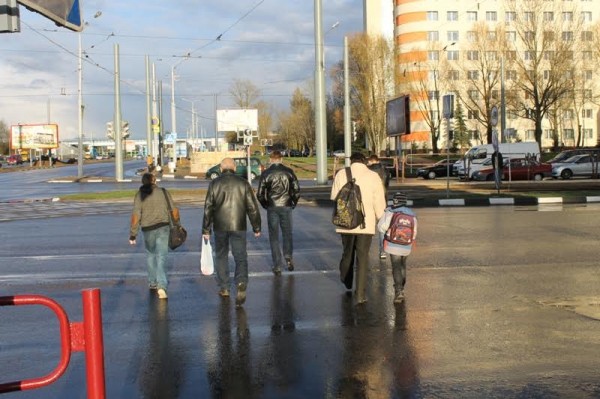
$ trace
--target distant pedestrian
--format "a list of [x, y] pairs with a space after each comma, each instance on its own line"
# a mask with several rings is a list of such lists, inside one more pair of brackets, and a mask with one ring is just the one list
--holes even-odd
[[[134, 199], [134, 207], [131, 219], [129, 241], [130, 245], [135, 245], [138, 231], [140, 227], [143, 233], [145, 250], [147, 255], [148, 281], [150, 290], [156, 290], [160, 299], [167, 299], [167, 291], [168, 281], [166, 272], [170, 226], [170, 215], [174, 223], [179, 223], [180, 216], [178, 208], [174, 204], [170, 193], [166, 190], [157, 186], [155, 174], [145, 173], [142, 177], [142, 184]], [[171, 204], [172, 212], [169, 216], [169, 205], [167, 201]]]
[[390, 225], [393, 219], [394, 214], [399, 213], [411, 216], [413, 222], [411, 237], [407, 240], [410, 243], [395, 243], [391, 240], [386, 239], [383, 246], [386, 253], [390, 254], [395, 293], [394, 298], [394, 303], [400, 303], [404, 301], [404, 288], [406, 281], [406, 272], [407, 256], [411, 253], [413, 244], [417, 236], [417, 218], [415, 212], [406, 206], [407, 202], [406, 193], [398, 192], [393, 195], [392, 205], [386, 209], [384, 215], [380, 220], [377, 227], [379, 232], [384, 235], [389, 231]]
[[[376, 229], [377, 220], [383, 216], [386, 205], [383, 186], [377, 174], [367, 168], [365, 156], [360, 153], [354, 153], [350, 158], [351, 164], [350, 168], [352, 176], [360, 188], [365, 216], [365, 224], [354, 229], [347, 229], [337, 228], [336, 232], [341, 234], [343, 252], [339, 267], [341, 279], [347, 289], [352, 289], [354, 277], [354, 265], [356, 256], [356, 303], [361, 304], [367, 302], [366, 293], [367, 274], [369, 266], [369, 252], [373, 236]], [[334, 200], [340, 190], [347, 181], [345, 169], [341, 169], [334, 178], [330, 199]]]
[[236, 305], [240, 306], [245, 302], [248, 281], [247, 242], [246, 238], [247, 218], [249, 218], [255, 237], [261, 237], [261, 220], [258, 202], [251, 186], [246, 179], [235, 175], [235, 161], [231, 158], [224, 158], [220, 165], [221, 175], [210, 183], [205, 200], [202, 230], [203, 239], [210, 239], [211, 229], [214, 234], [216, 279], [219, 286], [219, 295], [224, 298], [229, 297], [230, 276], [228, 262], [229, 244], [235, 261], [235, 281], [237, 289]]
[[[381, 180], [384, 187], [384, 192], [387, 206], [387, 193], [389, 186], [391, 177], [391, 173], [381, 163], [379, 158], [376, 154], [372, 154], [368, 159], [368, 168], [378, 174]], [[379, 254], [380, 259], [385, 259], [386, 255], [382, 248], [383, 236], [378, 232]]]
[[[289, 271], [294, 271], [293, 254], [292, 211], [296, 206], [300, 195], [300, 190], [297, 178], [293, 170], [282, 164], [282, 153], [276, 150], [270, 154], [270, 166], [260, 177], [257, 196], [262, 207], [267, 210], [268, 229], [273, 263], [273, 272], [276, 276], [280, 275], [284, 260]], [[279, 241], [279, 231], [281, 227], [283, 256]]]

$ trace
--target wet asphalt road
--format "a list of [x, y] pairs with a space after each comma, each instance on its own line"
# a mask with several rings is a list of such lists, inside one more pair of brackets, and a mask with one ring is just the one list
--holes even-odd
[[[419, 209], [419, 240], [409, 261], [407, 299], [403, 305], [393, 306], [389, 261], [379, 261], [376, 246], [372, 245], [368, 303], [357, 308], [339, 280], [336, 270], [342, 247], [329, 222], [331, 209], [302, 205], [294, 212], [296, 271], [276, 278], [271, 274], [268, 236], [249, 240], [250, 282], [246, 306], [236, 310], [232, 300], [220, 300], [213, 278], [200, 276], [198, 269], [201, 207], [185, 206], [182, 217], [190, 233], [189, 242], [171, 255], [169, 301], [160, 301], [146, 289], [143, 248], [127, 246], [128, 204], [106, 206], [94, 204], [57, 208], [53, 203], [31, 204], [30, 217], [48, 212], [45, 219], [26, 218], [27, 208], [11, 214], [5, 207], [0, 250], [0, 296], [32, 293], [50, 296], [64, 306], [73, 322], [82, 320], [80, 289], [100, 287], [103, 305], [107, 398], [596, 398], [600, 397], [599, 271], [597, 262], [600, 216], [598, 205]], [[48, 309], [36, 307], [0, 307], [0, 383], [45, 374], [55, 367], [58, 358], [56, 322]], [[76, 352], [65, 375], [56, 383], [41, 390], [6, 394], [1, 398], [86, 398], [84, 356]], [[54, 208], [62, 213], [50, 218]]]

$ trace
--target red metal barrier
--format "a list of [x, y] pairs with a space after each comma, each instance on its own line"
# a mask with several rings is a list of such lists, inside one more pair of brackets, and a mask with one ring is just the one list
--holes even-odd
[[86, 360], [87, 393], [89, 399], [105, 399], [105, 391], [102, 322], [100, 293], [99, 289], [82, 290], [83, 310], [84, 322], [70, 323], [67, 315], [63, 308], [55, 301], [46, 297], [35, 295], [25, 295], [0, 297], [0, 306], [41, 305], [48, 307], [56, 314], [59, 322], [61, 349], [61, 356], [58, 366], [50, 373], [43, 377], [0, 384], [0, 394], [9, 392], [36, 389], [52, 384], [64, 373], [69, 363], [72, 351], [84, 351]]

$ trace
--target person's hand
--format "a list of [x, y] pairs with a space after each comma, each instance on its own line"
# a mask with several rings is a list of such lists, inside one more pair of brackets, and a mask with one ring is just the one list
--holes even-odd
[[129, 243], [130, 245], [134, 245], [136, 244], [136, 240], [135, 239], [131, 240], [130, 238]]
[[259, 231], [260, 232], [255, 232], [254, 234], [255, 238], [259, 238], [261, 236], [261, 232]]
[[210, 238], [210, 234], [203, 234], [202, 236], [204, 240], [209, 240]]

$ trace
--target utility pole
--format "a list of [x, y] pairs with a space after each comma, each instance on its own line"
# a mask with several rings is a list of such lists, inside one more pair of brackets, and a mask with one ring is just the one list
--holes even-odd
[[350, 96], [349, 71], [349, 55], [348, 38], [346, 35], [344, 38], [344, 136], [345, 166], [350, 167], [350, 161], [352, 136]]
[[147, 54], [145, 57], [146, 79], [146, 119], [147, 123], [146, 138], [146, 152], [147, 164], [149, 167], [149, 158], [152, 153], [152, 127], [151, 96], [150, 92], [151, 88], [151, 75], [149, 57]]
[[325, 105], [325, 82], [324, 71], [323, 48], [322, 15], [322, 0], [314, 0], [315, 28], [315, 123], [316, 145], [317, 171], [317, 184], [323, 185], [327, 184], [328, 179], [327, 174], [326, 142], [326, 123], [325, 116], [326, 112]]
[[83, 164], [84, 160], [83, 153], [83, 112], [82, 89], [82, 50], [81, 31], [78, 34], [78, 150], [78, 177], [80, 180], [83, 176]]
[[115, 105], [114, 112], [114, 121], [115, 143], [115, 177], [117, 181], [123, 181], [123, 169], [122, 136], [121, 117], [120, 94], [120, 73], [119, 50], [119, 45], [114, 43], [114, 67], [115, 71], [114, 76]]

